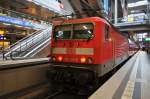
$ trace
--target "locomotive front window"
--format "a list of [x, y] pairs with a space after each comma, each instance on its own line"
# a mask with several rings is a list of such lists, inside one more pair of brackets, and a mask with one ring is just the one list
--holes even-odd
[[54, 32], [54, 38], [57, 39], [91, 39], [93, 36], [93, 29], [94, 27], [92, 23], [83, 23], [79, 24], [74, 24], [64, 25], [56, 26]]
[[94, 27], [92, 23], [84, 23], [82, 24], [75, 24], [73, 27], [73, 37], [71, 38], [76, 39], [91, 39], [93, 36], [93, 29]]
[[54, 38], [57, 39], [70, 39], [71, 38], [72, 26], [70, 25], [61, 25], [56, 27], [55, 26], [54, 34]]

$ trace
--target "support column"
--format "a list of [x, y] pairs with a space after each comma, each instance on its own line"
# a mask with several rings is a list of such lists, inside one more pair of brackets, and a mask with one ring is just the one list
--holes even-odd
[[118, 0], [115, 0], [115, 16], [114, 14], [115, 18], [114, 17], [115, 20], [115, 24], [117, 24], [118, 20]]

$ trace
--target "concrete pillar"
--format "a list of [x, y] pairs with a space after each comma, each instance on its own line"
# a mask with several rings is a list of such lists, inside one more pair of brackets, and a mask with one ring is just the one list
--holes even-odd
[[150, 22], [150, 0], [148, 0], [147, 13], [148, 19], [149, 24]]
[[115, 20], [115, 24], [117, 24], [118, 20], [118, 0], [115, 0], [115, 16], [114, 14], [115, 18], [114, 17]]

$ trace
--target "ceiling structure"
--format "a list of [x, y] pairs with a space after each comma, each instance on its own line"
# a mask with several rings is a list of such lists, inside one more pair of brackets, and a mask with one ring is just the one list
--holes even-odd
[[[75, 14], [76, 14], [77, 18], [88, 17], [96, 16], [105, 17], [107, 16], [104, 11], [103, 2], [103, 0], [67, 0], [69, 1], [71, 5], [74, 10]], [[118, 10], [119, 8], [118, 13], [118, 17], [124, 16], [123, 15], [122, 7], [121, 3], [121, 0], [118, 0]], [[109, 1], [110, 5], [109, 6], [110, 11], [111, 9], [111, 13], [114, 14], [114, 0]], [[114, 15], [112, 15], [113, 18]]]
[[31, 15], [31, 16], [36, 17], [34, 18], [41, 20], [39, 19], [44, 20], [48, 21], [46, 20], [50, 19], [48, 18], [53, 16], [57, 13], [55, 13], [51, 11], [51, 12], [47, 9], [33, 3], [29, 2], [25, 0], [0, 0], [0, 6], [7, 9], [15, 11], [20, 12]]
[[[26, 0], [0, 0], [0, 6], [1, 6], [8, 9], [13, 10], [27, 14], [34, 16], [38, 19], [46, 20], [46, 21], [50, 20], [53, 16], [57, 15], [57, 14], [51, 11], [50, 11], [46, 8], [44, 8], [40, 6]], [[89, 17], [96, 16], [105, 17], [109, 16], [105, 14], [103, 4], [103, 0], [62, 0], [63, 5], [64, 3], [64, 7], [69, 6], [63, 2], [67, 2], [72, 6], [68, 8], [74, 13], [75, 13], [77, 18]], [[123, 11], [121, 3], [121, 0], [118, 0], [118, 17], [122, 17], [123, 15]], [[109, 1], [109, 0], [108, 1], [112, 3], [111, 4], [109, 9], [111, 9], [111, 16], [113, 19], [114, 15], [114, 0]], [[70, 8], [72, 7], [73, 9]]]

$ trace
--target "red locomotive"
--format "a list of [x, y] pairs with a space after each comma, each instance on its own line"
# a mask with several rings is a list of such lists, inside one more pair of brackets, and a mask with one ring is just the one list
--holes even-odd
[[55, 23], [54, 24], [51, 42], [51, 51], [50, 55], [51, 59], [51, 69], [49, 72], [51, 75], [51, 81], [56, 84], [57, 82], [57, 87], [62, 83], [76, 85], [83, 85], [87, 87], [89, 87], [96, 83], [98, 78], [103, 76], [109, 72], [116, 67], [116, 66], [129, 57], [128, 50], [129, 52], [129, 46], [128, 39], [119, 32], [111, 25], [104, 19], [97, 17], [90, 17], [92, 18], [87, 18], [71, 20], [66, 20], [62, 22], [62, 21]]

